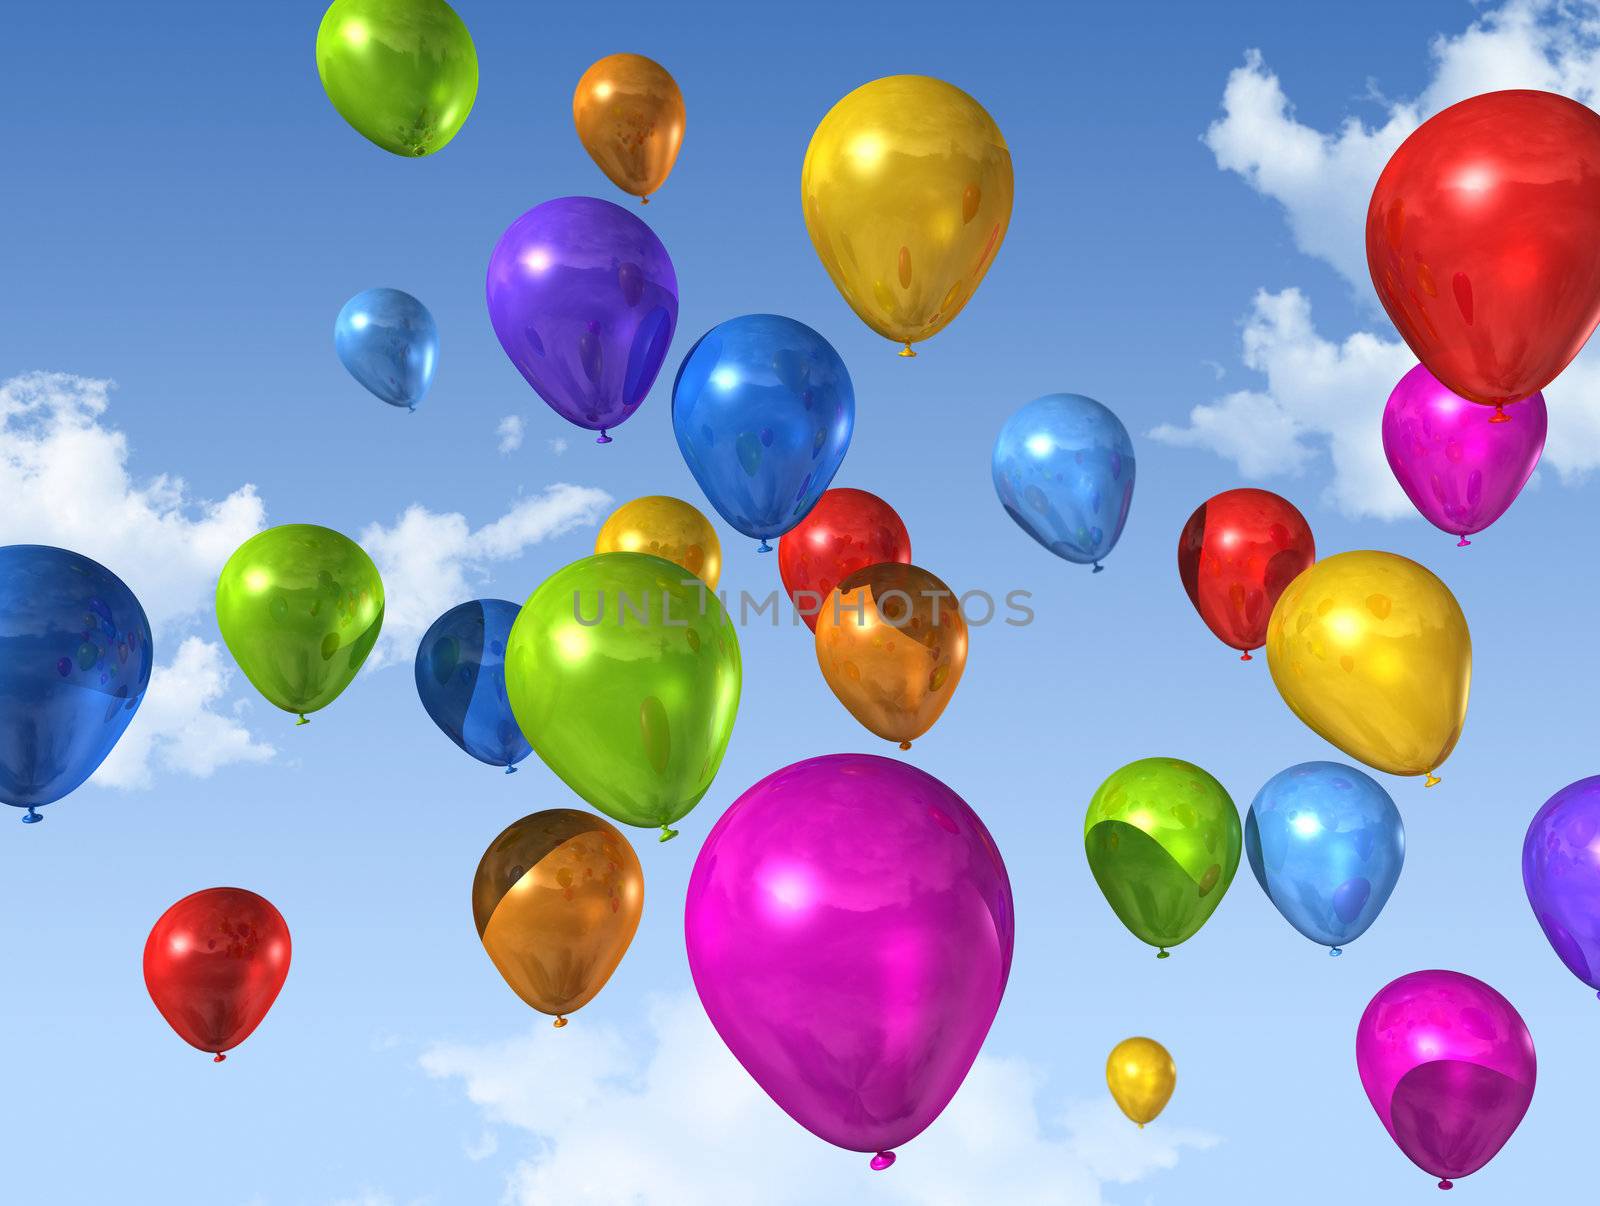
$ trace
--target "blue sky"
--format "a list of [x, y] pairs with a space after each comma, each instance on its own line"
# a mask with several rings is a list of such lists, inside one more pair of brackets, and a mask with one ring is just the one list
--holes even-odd
[[[360, 140], [326, 103], [312, 61], [320, 5], [27, 5], [7, 18], [8, 172], [0, 203], [0, 541], [65, 543], [112, 566], [143, 598], [157, 629], [158, 679], [114, 759], [40, 826], [0, 825], [0, 1066], [11, 1106], [3, 1151], [9, 1197], [25, 1201], [207, 1203], [760, 1202], [1343, 1203], [1431, 1192], [1372, 1116], [1354, 1071], [1353, 1028], [1370, 994], [1399, 973], [1438, 965], [1481, 976], [1509, 996], [1530, 1024], [1543, 1066], [1531, 1113], [1502, 1155], [1459, 1188], [1479, 1202], [1554, 1197], [1588, 1132], [1595, 1000], [1548, 951], [1520, 890], [1520, 839], [1538, 805], [1593, 766], [1591, 558], [1600, 456], [1600, 357], [1585, 354], [1551, 390], [1546, 465], [1511, 512], [1466, 551], [1410, 515], [1383, 467], [1376, 426], [1385, 393], [1409, 364], [1364, 282], [1358, 224], [1376, 170], [1418, 118], [1468, 93], [1513, 84], [1600, 95], [1600, 13], [1590, 4], [1116, 5], [696, 5], [539, 6], [462, 0], [483, 73], [474, 115], [441, 155], [404, 162]], [[827, 693], [803, 628], [746, 627], [741, 713], [718, 782], [669, 846], [640, 837], [647, 905], [635, 945], [605, 992], [558, 1034], [506, 990], [475, 940], [467, 892], [482, 847], [512, 819], [574, 799], [535, 759], [513, 778], [473, 763], [430, 726], [405, 667], [426, 623], [465, 597], [525, 597], [550, 570], [587, 552], [610, 504], [650, 492], [700, 499], [670, 435], [668, 386], [681, 354], [714, 322], [749, 311], [781, 311], [825, 333], [851, 368], [858, 404], [855, 438], [836, 482], [879, 492], [906, 518], [917, 561], [958, 589], [1032, 590], [1036, 623], [975, 630], [966, 677], [941, 722], [910, 756], [974, 805], [1004, 852], [1016, 892], [1018, 937], [1012, 981], [983, 1058], [947, 1116], [882, 1176], [794, 1127], [720, 1051], [691, 992], [680, 933], [683, 890], [697, 845], [722, 807], [771, 769], [817, 753], [884, 750]], [[1199, 936], [1160, 964], [1112, 916], [1084, 866], [1081, 817], [1098, 782], [1134, 757], [1169, 753], [1206, 766], [1241, 806], [1284, 766], [1337, 754], [1288, 714], [1259, 660], [1240, 665], [1191, 611], [1174, 567], [1178, 530], [1200, 500], [1241, 483], [1279, 489], [1306, 511], [1323, 552], [1378, 546], [1416, 558], [1446, 578], [1473, 627], [1476, 675], [1466, 730], [1437, 790], [1385, 778], [1408, 825], [1408, 862], [1384, 917], [1338, 961], [1294, 934], [1244, 873]], [[687, 137], [675, 173], [645, 214], [676, 262], [683, 310], [662, 382], [605, 449], [548, 412], [501, 354], [483, 310], [483, 267], [503, 227], [541, 199], [580, 192], [619, 200], [571, 131], [570, 90], [590, 61], [621, 48], [647, 53], [672, 69], [688, 98]], [[911, 362], [855, 320], [814, 257], [799, 212], [797, 178], [809, 133], [832, 102], [863, 81], [907, 70], [946, 78], [981, 99], [1009, 139], [1017, 203], [1008, 238], [974, 303]], [[323, 522], [363, 541], [389, 585], [387, 632], [370, 669], [307, 728], [255, 699], [220, 647], [209, 596], [226, 553], [259, 525]], [[1084, 392], [1116, 409], [1135, 436], [1140, 476], [1126, 535], [1100, 575], [1054, 560], [1010, 524], [991, 492], [988, 451], [1004, 417], [1035, 395]], [[279, 905], [296, 940], [288, 986], [263, 1027], [220, 1069], [169, 1033], [145, 995], [138, 964], [148, 926], [178, 896], [216, 883], [251, 887]], [[362, 394], [333, 356], [331, 322], [348, 296], [379, 284], [415, 292], [439, 319], [442, 357], [432, 394], [413, 417]], [[1160, 1123], [1136, 1133], [1104, 1101], [1104, 1055], [1133, 1032], [1159, 1037], [1177, 1058], [1179, 1091]], [[775, 562], [723, 527], [727, 588], [775, 587]]]

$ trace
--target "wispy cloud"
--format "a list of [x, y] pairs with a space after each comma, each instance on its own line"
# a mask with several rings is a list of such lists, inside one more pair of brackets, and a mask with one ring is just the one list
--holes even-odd
[[508, 415], [498, 423], [496, 430], [498, 452], [508, 454], [521, 448], [524, 439], [525, 423], [523, 417], [516, 415]]

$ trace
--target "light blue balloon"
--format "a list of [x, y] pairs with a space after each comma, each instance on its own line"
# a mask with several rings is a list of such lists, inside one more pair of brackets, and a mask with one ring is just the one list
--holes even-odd
[[351, 298], [340, 311], [335, 324], [335, 349], [342, 364], [359, 383], [387, 404], [414, 410], [426, 394], [434, 377], [438, 351], [438, 329], [430, 312], [418, 299], [400, 290], [374, 287]]
[[1096, 572], [1121, 535], [1129, 512], [1135, 479], [1135, 458], [1129, 433], [1114, 413], [1094, 399], [1074, 394], [1052, 394], [1036, 399], [1015, 412], [1004, 424], [994, 447], [991, 467], [995, 489], [1006, 511], [1019, 526], [1053, 554], [1078, 564], [1093, 564]]
[[820, 334], [795, 319], [760, 313], [727, 320], [708, 331], [686, 354], [673, 387], [672, 420], [680, 451], [707, 499], [731, 527], [762, 542], [759, 551], [771, 551], [767, 542], [800, 523], [829, 485], [850, 445], [855, 405], [851, 379], [838, 353]]
[[1404, 861], [1404, 828], [1399, 812], [1385, 789], [1360, 770], [1342, 764], [1318, 761], [1295, 765], [1272, 777], [1255, 796], [1245, 823], [1245, 848], [1251, 868], [1270, 901], [1300, 934], [1341, 954], [1340, 948], [1365, 932], [1381, 912], [1397, 881]]

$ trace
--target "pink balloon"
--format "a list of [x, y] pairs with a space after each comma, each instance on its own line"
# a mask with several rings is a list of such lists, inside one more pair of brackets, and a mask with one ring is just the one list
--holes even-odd
[[1467, 535], [1480, 532], [1500, 517], [1517, 497], [1538, 463], [1546, 437], [1548, 413], [1541, 393], [1504, 406], [1505, 422], [1487, 408], [1453, 394], [1420, 364], [1402, 377], [1388, 399], [1381, 424], [1385, 455], [1398, 482], [1421, 514], [1437, 528], [1460, 537], [1459, 546], [1470, 545]]
[[1452, 1189], [1451, 1179], [1475, 1172], [1495, 1156], [1518, 1126], [1530, 1105], [1536, 1078], [1536, 1058], [1532, 1038], [1516, 1009], [1494, 988], [1470, 976], [1451, 971], [1429, 970], [1406, 974], [1385, 987], [1370, 1002], [1358, 1025], [1356, 1051], [1361, 1082], [1378, 1116], [1404, 1154], [1424, 1171], [1441, 1178], [1439, 1189]]
[[771, 774], [744, 793], [717, 822], [699, 853], [688, 887], [685, 926], [689, 964], [702, 1003], [721, 1038], [757, 1082], [790, 1116], [817, 1136], [845, 1149], [875, 1153], [873, 1169], [887, 1168], [895, 1159], [892, 1148], [917, 1136], [939, 1115], [963, 1081], [989, 1030], [1006, 986], [1013, 950], [1013, 902], [1004, 863], [983, 823], [961, 798], [934, 777], [898, 760], [868, 755], [836, 754], [803, 761]]

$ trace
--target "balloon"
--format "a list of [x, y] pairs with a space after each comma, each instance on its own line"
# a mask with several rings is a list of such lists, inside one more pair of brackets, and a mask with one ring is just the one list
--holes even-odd
[[1541, 808], [1529, 827], [1524, 843], [1522, 863], [1525, 889], [1535, 915], [1548, 941], [1567, 968], [1591, 988], [1600, 989], [1600, 777], [1587, 777], [1560, 790]]
[[414, 675], [419, 698], [432, 721], [462, 750], [487, 765], [503, 767], [508, 775], [531, 750], [515, 719], [507, 695], [505, 664], [506, 643], [520, 608], [514, 603], [494, 598], [461, 603], [436, 619], [423, 636], [415, 658]]
[[674, 78], [659, 64], [641, 55], [621, 53], [600, 58], [585, 71], [573, 95], [573, 114], [578, 136], [588, 154], [614, 184], [648, 204], [649, 195], [659, 190], [674, 166], [683, 138], [686, 116], [684, 98]]
[[444, 0], [334, 0], [324, 15], [317, 35], [316, 54], [319, 75], [328, 97], [343, 118], [366, 139], [397, 155], [416, 158], [440, 150], [457, 134], [471, 112], [478, 85], [478, 66], [474, 45], [465, 24]]
[[1141, 1129], [1161, 1113], [1171, 1098], [1176, 1084], [1175, 1066], [1168, 1049], [1154, 1040], [1143, 1037], [1132, 1037], [1119, 1042], [1107, 1058], [1106, 1073], [1108, 1087], [1120, 1110]]
[[497, 970], [517, 995], [533, 1009], [554, 1017], [557, 1029], [602, 989], [624, 956], [637, 930], [643, 905], [643, 873], [632, 847], [617, 829], [592, 813], [554, 808], [525, 817], [505, 829], [487, 848], [473, 877], [472, 904], [478, 935]]
[[1315, 560], [1314, 536], [1304, 517], [1291, 503], [1270, 491], [1242, 488], [1222, 492], [1201, 505], [1189, 518], [1180, 536], [1178, 548], [1179, 575], [1191, 602], [1211, 631], [1228, 646], [1242, 651], [1241, 661], [1253, 661], [1250, 651], [1263, 645], [1272, 609], [1285, 587]]
[[201, 1051], [212, 1053], [216, 1064], [254, 1032], [282, 990], [291, 960], [291, 936], [280, 912], [265, 898], [241, 888], [217, 887], [193, 893], [169, 907], [154, 924], [144, 948], [143, 971], [147, 989], [158, 1010], [180, 1038]]
[[906, 749], [933, 725], [946, 707], [962, 677], [967, 654], [967, 627], [957, 597], [939, 578], [914, 565], [890, 562], [870, 566], [845, 578], [826, 600], [815, 629], [815, 648], [823, 677], [840, 702], [871, 732]]
[[622, 552], [647, 553], [677, 564], [715, 590], [720, 580], [721, 566], [720, 541], [712, 524], [696, 507], [675, 497], [654, 495], [635, 499], [618, 508], [603, 524], [596, 539], [595, 553]]
[[1351, 756], [1386, 773], [1408, 776], [1427, 774], [1427, 787], [1439, 782], [1434, 773], [1454, 748], [1464, 722], [1471, 676], [1471, 641], [1466, 621], [1453, 595], [1437, 577], [1413, 561], [1387, 552], [1359, 551], [1342, 553], [1318, 562], [1288, 585], [1271, 615], [1266, 646], [1272, 679], [1288, 706], [1307, 726]]
[[836, 488], [825, 491], [800, 523], [782, 536], [777, 550], [781, 580], [798, 613], [814, 633], [823, 604], [841, 580], [869, 566], [891, 562], [910, 564], [911, 557], [910, 537], [902, 520], [890, 505], [874, 494], [857, 489]]
[[372, 559], [356, 544], [336, 531], [315, 525], [295, 524], [273, 527], [250, 538], [234, 552], [222, 570], [216, 593], [217, 621], [226, 645], [250, 682], [272, 705], [299, 716], [298, 724], [308, 723], [307, 714], [327, 706], [350, 684], [378, 638], [385, 607], [384, 587]]
[[1548, 92], [1513, 90], [1476, 95], [1438, 113], [1413, 132], [1388, 161], [1374, 189], [1366, 221], [1367, 260], [1376, 291], [1391, 319], [1416, 356], [1446, 388], [1476, 403], [1500, 406], [1543, 390], [1577, 354], [1600, 319], [1600, 176], [1600, 116], [1576, 101]]
[[544, 762], [581, 797], [613, 819], [640, 827], [660, 827], [662, 842], [677, 835], [670, 825], [688, 813], [708, 789], [720, 765], [735, 721], [741, 686], [741, 660], [736, 632], [716, 596], [699, 580], [671, 562], [641, 553], [614, 552], [588, 557], [553, 573], [529, 598], [512, 629], [505, 656], [510, 705], [526, 737]]
[[1174, 758], [1146, 758], [1124, 766], [1106, 779], [1091, 799], [1085, 823], [1085, 846], [1091, 872], [1117, 917], [1140, 940], [1159, 949], [1158, 958], [1168, 958], [1168, 949], [1191, 938], [1212, 914], [1231, 884], [1239, 862], [1242, 838], [1238, 814], [1230, 796], [1218, 781], [1198, 766]]
[[588, 197], [566, 197], [548, 201], [526, 212], [503, 233], [490, 258], [486, 290], [491, 323], [507, 356], [548, 406], [570, 423], [600, 433], [596, 443], [611, 443], [607, 432], [629, 418], [645, 400], [669, 349], [678, 316], [678, 281], [664, 246], [647, 225], [628, 211], [609, 202]]
[[1330, 947], [1332, 956], [1366, 931], [1382, 910], [1398, 880], [1404, 858], [1404, 826], [1390, 795], [1374, 780], [1357, 769], [1337, 763], [1319, 761], [1299, 764], [1276, 774], [1258, 791], [1245, 821], [1245, 847], [1253, 873], [1272, 904], [1297, 931], [1314, 942]]
[[375, 287], [354, 296], [342, 308], [335, 323], [335, 350], [342, 364], [363, 387], [388, 404], [414, 410], [432, 384], [438, 352], [437, 326], [431, 314], [419, 300], [399, 290]]
[[0, 801], [26, 810], [24, 823], [43, 819], [37, 809], [71, 793], [99, 767], [124, 732], [145, 695], [153, 662], [151, 629], [139, 601], [117, 576], [95, 561], [68, 550], [38, 545], [0, 546]]
[[1470, 545], [1467, 535], [1480, 532], [1500, 517], [1517, 497], [1538, 463], [1546, 439], [1547, 413], [1542, 393], [1507, 405], [1500, 413], [1516, 421], [1492, 426], [1474, 406], [1448, 390], [1421, 364], [1402, 377], [1387, 401], [1382, 422], [1383, 447], [1392, 472], [1415, 507], [1434, 527], [1459, 536], [1458, 547]]
[[1439, 1189], [1452, 1189], [1451, 1179], [1474, 1173], [1494, 1157], [1518, 1126], [1531, 1101], [1536, 1079], [1536, 1058], [1531, 1036], [1516, 1009], [1494, 988], [1472, 977], [1452, 971], [1428, 970], [1402, 975], [1372, 997], [1357, 1027], [1356, 1056], [1361, 1082], [1379, 1118], [1401, 1151], [1418, 1167], [1441, 1179]]
[[832, 107], [813, 135], [804, 160], [801, 184], [804, 217], [814, 248], [837, 289], [863, 322], [885, 338], [904, 344], [900, 356], [915, 356], [911, 343], [927, 339], [948, 325], [975, 293], [1005, 237], [1014, 199], [1011, 156], [998, 126], [977, 101], [949, 83], [923, 76], [903, 75], [880, 79], [857, 88]]
[[1007, 419], [995, 444], [992, 460], [992, 480], [1003, 507], [1022, 529], [1057, 556], [1078, 564], [1094, 563], [1094, 573], [1121, 535], [1130, 508], [1135, 478], [1135, 459], [1128, 431], [1111, 411], [1091, 398], [1072, 394], [1051, 394], [1032, 401]]
[[719, 819], [697, 857], [687, 891], [684, 927], [690, 970], [703, 1006], [725, 1044], [766, 1093], [792, 1118], [821, 1139], [851, 1151], [874, 1152], [874, 1170], [894, 1163], [893, 1148], [921, 1134], [950, 1101], [974, 1061], [1000, 1004], [1012, 961], [1014, 930], [1012, 895], [1004, 863], [982, 821], [960, 797], [934, 777], [897, 760], [858, 754], [835, 754], [802, 761], [771, 774], [746, 791]]
[[718, 323], [693, 346], [682, 362], [673, 389], [672, 418], [679, 449], [706, 497], [729, 524], [747, 536], [762, 539], [761, 551], [771, 551], [767, 541], [793, 528], [810, 511], [836, 473], [849, 445], [856, 406], [849, 374], [836, 351], [821, 335], [796, 320], [759, 313]]

